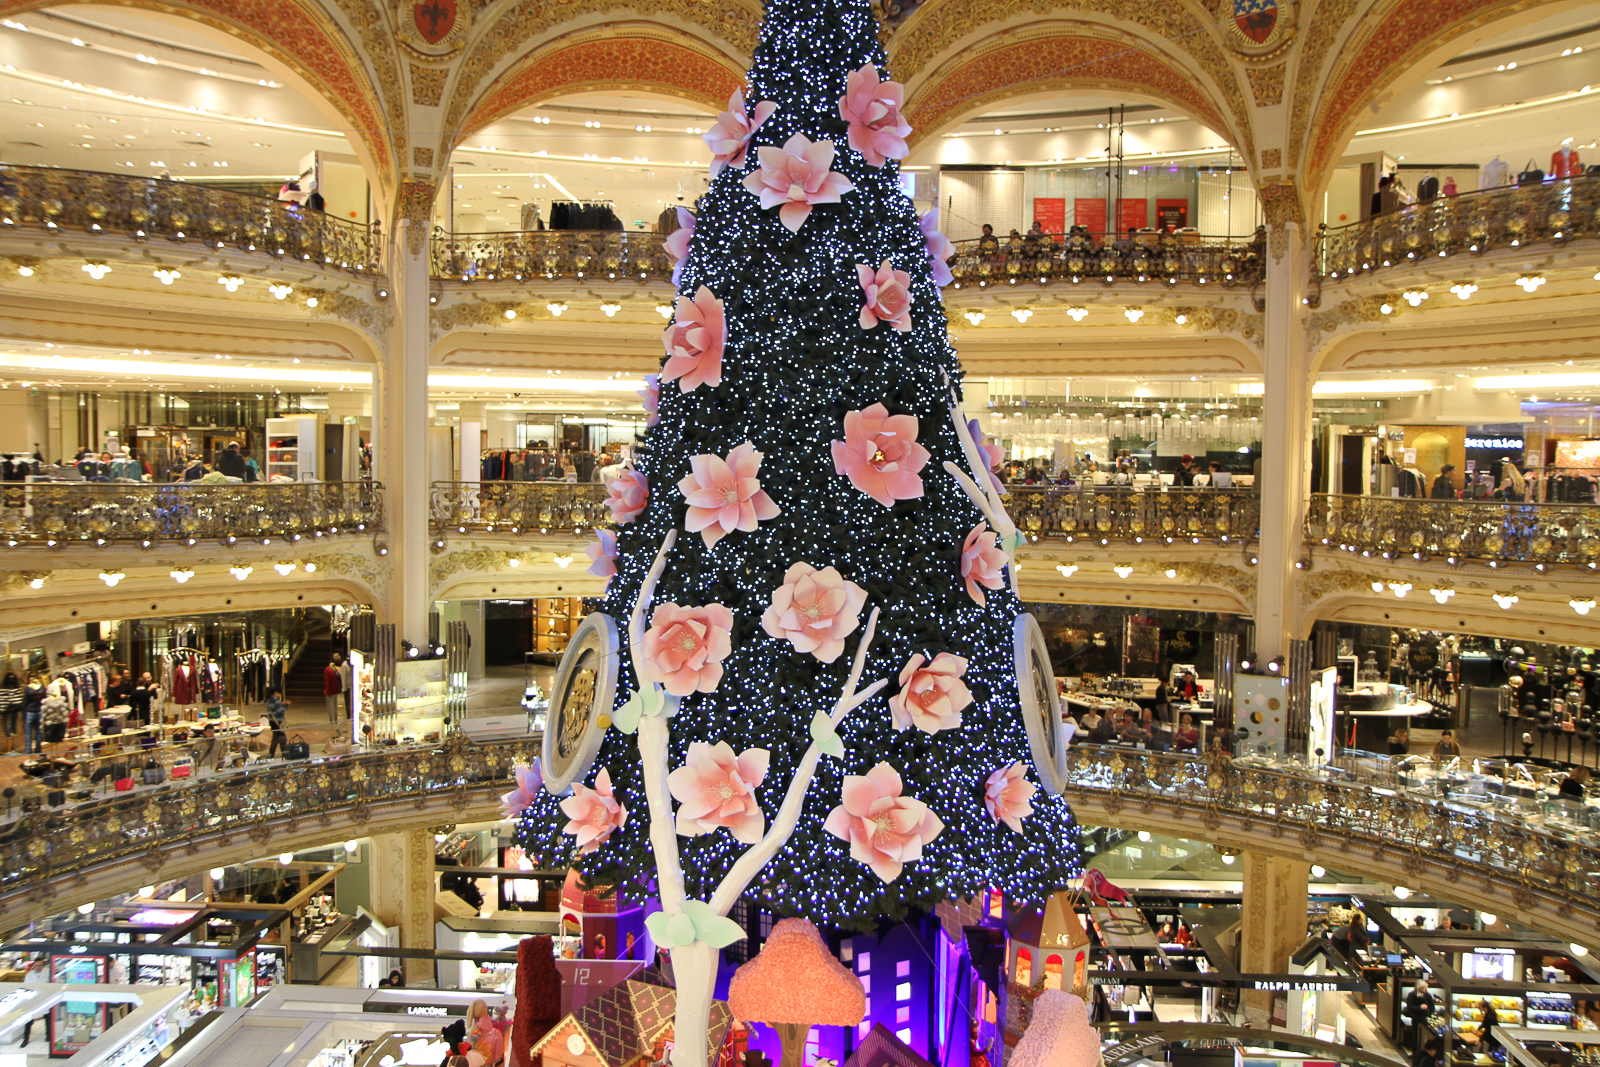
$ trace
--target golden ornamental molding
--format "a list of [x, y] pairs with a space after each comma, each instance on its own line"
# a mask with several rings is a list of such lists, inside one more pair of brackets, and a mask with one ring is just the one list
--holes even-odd
[[[1314, 311], [1304, 317], [1304, 327], [1309, 337], [1314, 340], [1324, 334], [1333, 332], [1343, 327], [1368, 322], [1387, 321], [1402, 313], [1401, 308], [1405, 306], [1397, 294], [1388, 293], [1345, 300], [1329, 308]], [[1391, 310], [1385, 314], [1383, 307], [1387, 307]]]
[[[1275, 65], [1263, 68], [1253, 67], [1246, 68], [1246, 73], [1255, 103], [1258, 108], [1277, 106], [1282, 103], [1286, 68], [1283, 62]], [[1265, 154], [1263, 154], [1263, 166], [1266, 166]]]
[[1285, 55], [1297, 35], [1297, 14], [1301, 0], [1214, 0], [1214, 12], [1228, 47], [1242, 63], [1259, 64], [1276, 61]]
[[436, 187], [432, 181], [414, 180], [402, 183], [396, 210], [397, 220], [406, 224], [406, 250], [411, 257], [421, 255], [428, 246]]

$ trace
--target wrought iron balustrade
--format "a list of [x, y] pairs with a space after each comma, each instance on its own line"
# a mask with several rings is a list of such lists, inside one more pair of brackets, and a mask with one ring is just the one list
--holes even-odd
[[955, 242], [956, 254], [950, 267], [958, 285], [972, 286], [1060, 280], [1071, 282], [1142, 282], [1231, 286], [1252, 284], [1261, 278], [1263, 249], [1259, 245], [1222, 238], [1187, 234], [1143, 234], [1133, 238], [1111, 234], [1092, 235], [1079, 233], [1007, 238], [981, 238]]
[[360, 273], [375, 273], [380, 267], [379, 243], [371, 227], [273, 199], [211, 188], [203, 184], [88, 171], [0, 164], [0, 231], [31, 228], [82, 233], [100, 233], [143, 240], [192, 241], [214, 248], [230, 248]]
[[383, 485], [369, 482], [254, 484], [35, 482], [0, 485], [0, 540], [13, 544], [43, 545], [212, 541], [234, 537], [242, 540], [379, 529], [383, 521]]
[[431, 522], [436, 533], [477, 531], [514, 533], [529, 530], [576, 529], [612, 526], [611, 515], [605, 504], [606, 486], [594, 483], [491, 481], [479, 482], [434, 482], [431, 490]]
[[1324, 276], [1333, 279], [1459, 253], [1481, 254], [1492, 249], [1556, 244], [1600, 236], [1600, 176], [1583, 176], [1523, 186], [1510, 186], [1443, 197], [1341, 227], [1321, 230], [1316, 264]]
[[435, 236], [432, 243], [432, 273], [435, 278], [460, 281], [517, 281], [533, 277], [556, 279], [648, 279], [670, 281], [674, 261], [663, 247], [666, 235], [650, 232], [548, 230], [493, 233], [466, 233]]
[[1600, 505], [1449, 500], [1322, 494], [1311, 497], [1305, 532], [1309, 541], [1387, 558], [1406, 556], [1452, 560], [1488, 560], [1534, 564], [1587, 564], [1600, 560]]

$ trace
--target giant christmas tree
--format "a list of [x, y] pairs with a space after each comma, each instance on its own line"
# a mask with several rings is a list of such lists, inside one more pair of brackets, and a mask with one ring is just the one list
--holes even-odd
[[[1061, 744], [1053, 685], [1015, 593], [1010, 556], [1018, 542], [988, 471], [992, 456], [959, 409], [961, 371], [949, 342], [941, 292], [949, 246], [902, 191], [896, 161], [906, 153], [900, 86], [891, 80], [866, 0], [770, 0], [746, 96], [736, 96], [709, 136], [715, 180], [673, 246], [685, 256], [651, 427], [638, 450], [637, 470], [611, 489], [617, 528], [592, 550], [600, 574], [615, 568], [602, 611], [617, 636], [612, 663], [584, 668], [615, 694], [591, 726], [597, 759], [552, 776], [549, 753], [584, 749], [571, 723], [546, 745], [546, 785], [567, 798], [531, 808], [520, 833], [530, 852], [549, 858], [579, 849], [585, 875], [664, 905], [650, 932], [673, 950], [682, 1036], [709, 997], [684, 987], [710, 981], [718, 947], [737, 934], [721, 917], [742, 895], [764, 909], [828, 924], [863, 924], [994, 887], [1014, 899], [1039, 901], [1078, 872], [1077, 832], [1060, 790]], [[553, 699], [563, 701], [580, 662], [564, 662]], [[680, 1039], [675, 1063], [703, 1063], [705, 1053]]]

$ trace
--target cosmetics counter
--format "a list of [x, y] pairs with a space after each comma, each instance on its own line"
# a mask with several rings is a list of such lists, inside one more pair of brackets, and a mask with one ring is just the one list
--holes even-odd
[[25, 1052], [20, 1043], [26, 1023], [34, 1019], [28, 1050], [36, 1050], [48, 1030], [48, 1055], [52, 1058], [68, 1058], [73, 1067], [141, 1067], [162, 1055], [195, 1019], [187, 988], [93, 984], [57, 983], [38, 985], [0, 984], [0, 1053]]

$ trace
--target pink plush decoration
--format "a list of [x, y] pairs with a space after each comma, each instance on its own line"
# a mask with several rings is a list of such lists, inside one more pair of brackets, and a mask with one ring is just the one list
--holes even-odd
[[763, 210], [781, 206], [779, 213], [780, 221], [792, 232], [798, 232], [816, 203], [838, 203], [843, 194], [854, 190], [854, 185], [843, 174], [831, 169], [836, 151], [831, 141], [811, 142], [804, 134], [795, 134], [782, 147], [762, 146], [758, 148], [759, 169], [744, 177], [745, 186], [758, 195]]
[[1083, 876], [1082, 887], [1090, 896], [1093, 902], [1097, 904], [1117, 903], [1126, 904], [1131, 902], [1127, 892], [1109, 881], [1103, 873], [1096, 868], [1090, 868]]
[[999, 494], [1006, 495], [1005, 485], [993, 471], [1004, 461], [1004, 449], [990, 437], [984, 434], [977, 419], [973, 419], [968, 422], [969, 433], [979, 452], [987, 462], [986, 472], [992, 485]]
[[998, 822], [1002, 822], [1016, 832], [1022, 833], [1021, 819], [1032, 814], [1031, 800], [1037, 791], [1037, 787], [1027, 779], [1027, 769], [1023, 763], [1016, 762], [991, 774], [986, 781], [985, 806], [989, 814]]
[[972, 696], [961, 678], [967, 666], [967, 659], [942, 651], [924, 667], [925, 657], [919, 653], [912, 656], [899, 675], [900, 691], [889, 698], [892, 724], [898, 732], [914, 726], [930, 734], [961, 726], [961, 711], [972, 703]]
[[660, 379], [659, 375], [651, 374], [644, 378], [644, 387], [636, 392], [640, 397], [642, 404], [647, 413], [647, 426], [655, 426], [659, 420], [659, 405]]
[[822, 662], [831, 663], [843, 652], [845, 638], [859, 626], [859, 614], [866, 600], [865, 589], [846, 579], [832, 566], [818, 570], [802, 561], [788, 567], [783, 584], [774, 593], [772, 602], [762, 616], [762, 626], [770, 636], [788, 639], [798, 652], [811, 653]]
[[982, 587], [998, 590], [1004, 586], [1003, 570], [1009, 560], [998, 544], [998, 535], [988, 529], [986, 523], [980, 521], [964, 540], [960, 569], [968, 595], [979, 605], [986, 605], [986, 596]]
[[676, 210], [679, 226], [663, 242], [664, 249], [673, 260], [673, 269], [671, 280], [674, 287], [679, 285], [682, 271], [686, 263], [694, 231], [696, 219], [692, 212], [679, 206]]
[[919, 225], [924, 237], [925, 247], [930, 260], [930, 273], [933, 283], [941, 288], [950, 284], [955, 279], [947, 261], [957, 253], [955, 246], [937, 228], [939, 207], [935, 206], [919, 218]]
[[876, 403], [863, 410], [847, 412], [844, 421], [845, 441], [833, 440], [831, 446], [836, 473], [848, 476], [854, 486], [887, 507], [899, 500], [918, 498], [923, 495], [923, 484], [919, 473], [930, 457], [929, 451], [918, 443], [919, 424], [916, 417], [909, 415], [889, 415], [883, 403]]
[[648, 482], [643, 474], [634, 470], [623, 470], [607, 487], [606, 506], [610, 509], [614, 523], [621, 525], [629, 523], [643, 511], [648, 501]]
[[711, 453], [691, 457], [691, 474], [680, 480], [677, 486], [689, 504], [684, 528], [690, 532], [701, 532], [707, 547], [714, 546], [721, 537], [736, 530], [755, 532], [759, 520], [769, 520], [781, 514], [780, 509], [762, 489], [757, 477], [763, 454], [756, 451], [752, 442], [748, 441], [733, 448], [725, 460]]
[[1007, 1061], [1007, 1067], [1098, 1067], [1102, 1064], [1099, 1032], [1089, 1023], [1085, 1002], [1076, 995], [1053, 989], [1044, 991], [1033, 1003], [1031, 1018], [1026, 1030]]
[[864, 302], [859, 318], [862, 329], [872, 329], [881, 322], [888, 322], [896, 331], [908, 331], [912, 329], [911, 314], [910, 276], [906, 271], [893, 270], [891, 261], [887, 259], [876, 272], [868, 265], [858, 264], [857, 269], [864, 296]]
[[881, 81], [877, 69], [869, 63], [848, 76], [846, 94], [837, 101], [841, 118], [848, 123], [848, 143], [873, 167], [882, 167], [888, 159], [903, 159], [910, 153], [905, 139], [913, 129], [899, 114], [904, 100], [904, 85], [893, 81]]
[[703, 384], [714, 387], [720, 384], [726, 329], [723, 301], [702, 284], [693, 297], [679, 295], [676, 302], [673, 323], [664, 331], [663, 340], [668, 359], [660, 375], [660, 382], [678, 380], [680, 389], [686, 394]]
[[670, 601], [655, 606], [649, 628], [644, 635], [643, 654], [637, 668], [645, 680], [659, 682], [670, 694], [682, 697], [697, 691], [710, 692], [717, 688], [723, 673], [722, 662], [731, 651], [732, 612], [723, 605], [714, 603], [699, 607], [682, 607]]
[[715, 178], [726, 166], [743, 167], [746, 161], [747, 146], [752, 134], [778, 109], [774, 101], [760, 101], [755, 107], [753, 116], [747, 115], [742, 90], [736, 90], [730, 97], [727, 110], [718, 114], [715, 124], [703, 137], [713, 154], [710, 166], [710, 175]]
[[886, 762], [880, 762], [864, 776], [846, 776], [842, 788], [842, 804], [831, 811], [825, 822], [826, 831], [851, 843], [851, 857], [867, 865], [885, 884], [899, 877], [905, 863], [919, 859], [923, 845], [937, 837], [944, 827], [942, 821], [921, 801], [902, 795], [903, 783], [897, 771]]
[[865, 1015], [865, 992], [860, 982], [846, 966], [833, 957], [818, 930], [807, 920], [789, 917], [774, 925], [759, 954], [736, 970], [729, 987], [728, 1004], [737, 1019], [773, 1026], [779, 1033], [784, 1047], [783, 1067], [798, 1067], [802, 1062], [806, 1036], [813, 1025], [856, 1026]]
[[535, 759], [531, 766], [515, 768], [515, 780], [517, 784], [515, 789], [500, 797], [507, 819], [515, 819], [532, 804], [537, 794], [543, 787], [542, 769], [539, 760]]
[[754, 793], [767, 773], [769, 752], [763, 749], [750, 749], [736, 756], [727, 743], [690, 742], [685, 765], [669, 774], [668, 782], [671, 795], [680, 802], [676, 822], [677, 834], [690, 837], [713, 833], [718, 827], [727, 827], [735, 839], [746, 844], [755, 844], [761, 839], [765, 826], [764, 815]]
[[609, 585], [609, 581], [616, 573], [615, 563], [617, 551], [617, 543], [615, 534], [606, 530], [598, 530], [596, 540], [588, 545], [585, 550], [592, 562], [586, 573], [607, 579], [604, 588]]
[[580, 854], [599, 849], [614, 831], [625, 825], [628, 812], [614, 797], [608, 770], [602, 767], [592, 789], [579, 783], [573, 785], [573, 795], [561, 801], [560, 807], [570, 820], [563, 829], [564, 833], [576, 835]]

